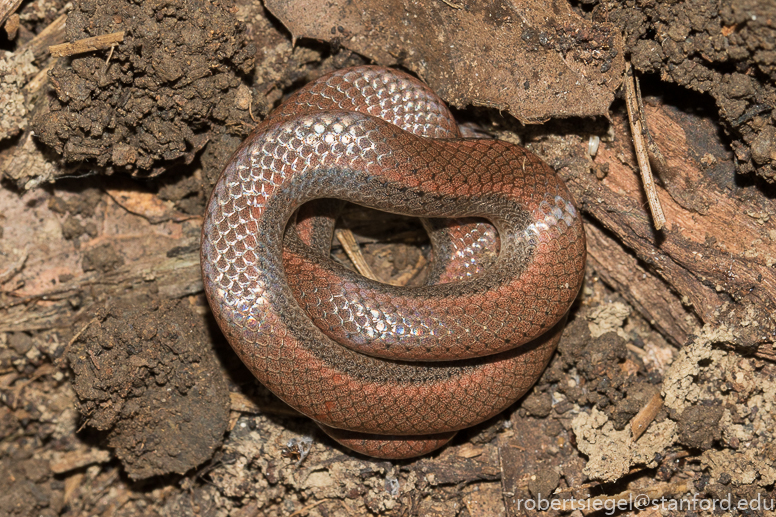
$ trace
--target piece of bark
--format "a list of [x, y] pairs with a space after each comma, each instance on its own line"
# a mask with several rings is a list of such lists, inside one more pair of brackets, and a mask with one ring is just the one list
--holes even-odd
[[93, 464], [98, 463], [105, 463], [111, 460], [111, 456], [109, 450], [99, 449], [90, 449], [86, 450], [79, 450], [62, 454], [51, 465], [51, 471], [56, 474], [61, 474]]
[[433, 0], [372, 0], [355, 3], [344, 0], [321, 2], [306, 0], [266, 0], [265, 5], [290, 31], [295, 38], [313, 38], [351, 49], [383, 65], [402, 65], [416, 73], [447, 102], [456, 107], [485, 106], [507, 111], [524, 123], [536, 123], [555, 117], [588, 116], [606, 116], [615, 91], [621, 83], [624, 66], [621, 35], [612, 24], [589, 22], [575, 14], [564, 0], [549, 4], [541, 0], [515, 0], [511, 2], [491, 3], [468, 0], [454, 4]]
[[602, 279], [616, 291], [622, 294], [649, 323], [673, 344], [678, 346], [684, 343], [699, 326], [700, 321], [691, 308], [683, 305], [676, 293], [667, 282], [652, 273], [637, 257], [610, 234], [593, 225], [586, 225], [588, 255], [588, 262]]
[[[74, 320], [95, 304], [124, 301], [128, 306], [140, 306], [151, 298], [178, 298], [202, 291], [199, 263], [199, 221], [188, 218], [178, 222], [174, 216], [162, 222], [151, 223], [146, 213], [133, 214], [102, 191], [92, 187], [72, 196], [59, 190], [54, 196], [41, 189], [19, 195], [3, 187], [0, 191], [0, 202], [3, 212], [0, 222], [5, 228], [0, 244], [0, 255], [10, 258], [7, 267], [17, 263], [23, 250], [27, 257], [18, 270], [0, 285], [0, 331], [31, 330], [54, 328], [74, 329]], [[92, 227], [86, 234], [70, 235], [66, 232], [67, 221], [76, 219], [83, 228]], [[143, 197], [143, 193], [129, 187], [125, 195], [116, 189], [112, 194], [119, 198]], [[10, 254], [15, 248], [19, 253]]]
[[167, 251], [148, 255], [137, 261], [132, 261], [108, 273], [93, 271], [64, 284], [32, 296], [20, 298], [0, 306], [0, 332], [28, 331], [52, 328], [72, 328], [73, 306], [84, 303], [86, 307], [101, 300], [142, 299], [150, 294], [158, 294], [165, 298], [172, 299], [201, 292], [202, 288], [199, 260], [198, 240], [182, 239], [180, 243]]
[[49, 53], [49, 47], [63, 40], [65, 36], [65, 27], [67, 16], [63, 14], [56, 19], [32, 39], [21, 47], [17, 51], [31, 50], [39, 62], [42, 62]]
[[[595, 163], [609, 165], [609, 174], [601, 182], [591, 174], [578, 174], [569, 180], [569, 186], [584, 211], [608, 232], [589, 227], [589, 253], [595, 269], [674, 343], [682, 344], [692, 331], [693, 321], [679, 305], [689, 307], [702, 323], [729, 326], [739, 339], [738, 345], [754, 349], [760, 343], [774, 340], [776, 305], [776, 223], [774, 202], [755, 185], [740, 185], [735, 182], [733, 156], [719, 140], [716, 127], [707, 120], [664, 106], [648, 107], [647, 116], [656, 142], [662, 149], [672, 173], [671, 177], [662, 179], [666, 187], [658, 187], [668, 223], [665, 230], [658, 232], [652, 227], [626, 127], [627, 121], [621, 115], [614, 118], [616, 139], [600, 148]], [[655, 277], [646, 282], [645, 274]], [[635, 263], [639, 268], [628, 271]]]

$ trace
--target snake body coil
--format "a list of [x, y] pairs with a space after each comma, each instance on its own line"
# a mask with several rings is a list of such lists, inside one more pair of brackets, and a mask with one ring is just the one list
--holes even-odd
[[[338, 441], [365, 454], [389, 458], [412, 457], [445, 444], [456, 431], [486, 420], [515, 402], [540, 376], [558, 342], [566, 314], [582, 283], [585, 260], [585, 233], [569, 192], [554, 172], [536, 156], [521, 147], [495, 140], [464, 139], [443, 103], [422, 83], [402, 72], [378, 67], [358, 67], [326, 75], [295, 93], [249, 136], [223, 171], [210, 198], [203, 228], [202, 269], [206, 293], [215, 317], [232, 347], [257, 378], [284, 401], [316, 421]], [[436, 229], [432, 237], [438, 263], [436, 281], [458, 281], [420, 287], [393, 287], [365, 279], [326, 259], [328, 243], [313, 245], [313, 238], [288, 223], [297, 209], [307, 201], [331, 197], [390, 212], [428, 218], [486, 218], [497, 228], [500, 251], [494, 264], [470, 279], [468, 271], [477, 268], [476, 239], [464, 235], [467, 230], [484, 231], [473, 222], [456, 229]]]

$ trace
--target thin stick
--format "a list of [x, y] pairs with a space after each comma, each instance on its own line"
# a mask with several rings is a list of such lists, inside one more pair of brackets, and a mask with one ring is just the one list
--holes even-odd
[[663, 406], [663, 400], [660, 394], [656, 393], [650, 400], [637, 414], [631, 421], [631, 430], [634, 442], [646, 431], [646, 430], [649, 425], [654, 419]]
[[667, 163], [662, 153], [653, 138], [647, 124], [646, 117], [646, 112], [644, 108], [642, 95], [640, 88], [640, 82], [637, 77], [634, 76], [635, 87], [636, 91], [636, 98], [638, 102], [639, 115], [641, 124], [646, 137], [647, 150], [649, 157], [654, 165], [655, 165], [659, 174], [663, 174], [667, 173]]
[[352, 232], [347, 229], [337, 229], [335, 232], [336, 237], [340, 242], [345, 252], [353, 263], [357, 271], [363, 276], [376, 281], [379, 281], [372, 269], [366, 262], [359, 246]]
[[629, 61], [626, 65], [625, 88], [626, 103], [636, 155], [642, 180], [649, 204], [653, 219], [653, 223], [656, 229], [660, 230], [665, 226], [666, 220], [657, 193], [650, 165], [645, 143], [645, 137], [646, 131], [645, 126], [642, 122], [643, 118], [639, 109], [639, 101], [637, 97], [632, 68]]
[[96, 36], [75, 41], [76, 42], [53, 45], [49, 47], [49, 51], [53, 57], [62, 57], [110, 48], [117, 44], [123, 42], [125, 31]]
[[626, 343], [626, 348], [631, 351], [638, 355], [639, 357], [644, 358], [647, 354], [644, 350], [630, 343], [628, 343], [627, 345]]

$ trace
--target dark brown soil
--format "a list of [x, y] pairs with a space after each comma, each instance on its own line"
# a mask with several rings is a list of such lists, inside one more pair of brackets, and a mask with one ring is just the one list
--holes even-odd
[[159, 306], [152, 302], [139, 309], [115, 307], [101, 310], [77, 338], [67, 353], [67, 360], [73, 372], [73, 385], [80, 402], [80, 411], [89, 426], [106, 433], [106, 443], [115, 453], [132, 479], [140, 479], [171, 473], [183, 474], [209, 459], [220, 445], [228, 420], [229, 397], [226, 382], [216, 363], [208, 334], [201, 320], [182, 302], [166, 302]]
[[253, 125], [250, 115], [253, 95], [242, 79], [253, 70], [256, 47], [246, 36], [245, 28], [234, 16], [235, 3], [229, 2], [134, 2], [102, 0], [78, 2], [68, 17], [65, 37], [70, 42], [96, 35], [124, 31], [124, 40], [112, 53], [108, 61], [96, 55], [77, 56], [70, 60], [61, 60], [49, 74], [56, 96], [34, 119], [33, 127], [40, 140], [54, 149], [69, 162], [94, 164], [107, 174], [124, 170], [138, 176], [155, 176], [175, 161], [191, 162], [208, 141], [216, 140], [226, 133], [244, 137]]

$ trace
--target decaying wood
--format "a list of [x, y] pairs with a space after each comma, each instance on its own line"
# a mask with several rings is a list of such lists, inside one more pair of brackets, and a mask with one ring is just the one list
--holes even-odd
[[167, 298], [177, 298], [202, 291], [199, 260], [198, 243], [184, 238], [177, 245], [165, 252], [149, 255], [139, 261], [133, 261], [107, 274], [92, 271], [56, 288], [28, 297], [12, 299], [0, 307], [0, 332], [25, 331], [54, 328], [72, 328], [74, 304], [87, 310], [95, 303], [102, 301], [115, 301], [151, 293]]
[[27, 50], [31, 50], [38, 61], [42, 61], [49, 52], [49, 47], [57, 42], [64, 39], [65, 27], [67, 16], [63, 14], [56, 19], [48, 26], [31, 40], [21, 47], [17, 52], [22, 52]]
[[85, 451], [79, 450], [64, 454], [56, 461], [51, 464], [52, 473], [61, 474], [93, 464], [98, 463], [105, 463], [111, 460], [111, 455], [108, 450], [100, 449], [92, 449]]
[[627, 248], [620, 243], [609, 234], [595, 226], [590, 225], [586, 227], [589, 263], [600, 277], [615, 290], [623, 295], [650, 324], [671, 342], [676, 345], [684, 343], [697, 328], [700, 322], [699, 318], [693, 313], [692, 308], [681, 303], [681, 299], [666, 281], [652, 274], [647, 265], [642, 262]]
[[[556, 2], [551, 5], [541, 0], [516, 0], [504, 3], [487, 2], [466, 4], [462, 2], [379, 0], [312, 2], [301, 0], [267, 0], [264, 5], [287, 28], [294, 38], [309, 38], [348, 48], [379, 64], [389, 66], [399, 64], [417, 74], [446, 102], [454, 107], [483, 106], [508, 112], [524, 123], [537, 123], [554, 117], [589, 116], [605, 116], [621, 82], [624, 63], [620, 30], [612, 24], [591, 21], [580, 16], [565, 2]], [[567, 46], [564, 42], [573, 40], [576, 44]]]
[[771, 201], [755, 186], [739, 186], [734, 180], [733, 156], [719, 141], [716, 128], [707, 120], [682, 113], [665, 106], [647, 107], [647, 112], [657, 144], [663, 149], [671, 174], [657, 187], [669, 224], [660, 234], [652, 226], [641, 187], [634, 172], [637, 167], [628, 136], [627, 119], [615, 117], [615, 134], [620, 136], [611, 144], [601, 147], [594, 162], [608, 164], [609, 174], [600, 182], [591, 174], [578, 174], [568, 182], [583, 210], [597, 223], [587, 226], [589, 258], [595, 270], [631, 303], [669, 340], [680, 345], [694, 332], [696, 316], [702, 324], [725, 325], [735, 330], [742, 346], [754, 349], [760, 344], [774, 340], [776, 304], [776, 245], [776, 222]]
[[96, 36], [75, 41], [71, 43], [66, 43], [49, 46], [49, 51], [53, 57], [63, 57], [110, 48], [115, 45], [123, 41], [125, 32], [121, 31], [115, 33]]

